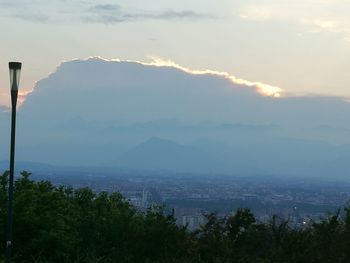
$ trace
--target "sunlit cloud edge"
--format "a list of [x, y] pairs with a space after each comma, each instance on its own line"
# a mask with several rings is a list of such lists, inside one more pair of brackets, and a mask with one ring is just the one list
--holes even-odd
[[[255, 89], [260, 95], [265, 96], [276, 98], [283, 96], [283, 90], [279, 87], [267, 84], [257, 81], [250, 81], [243, 79], [237, 77], [226, 72], [222, 72], [208, 69], [202, 70], [191, 69], [187, 67], [182, 66], [171, 60], [158, 57], [154, 56], [149, 56], [150, 62], [146, 62], [135, 60], [108, 59], [100, 56], [91, 56], [84, 59], [78, 58], [73, 59], [69, 60], [64, 60], [51, 72], [45, 77], [40, 80], [36, 81], [33, 88], [27, 91], [19, 91], [18, 106], [19, 107], [23, 105], [28, 95], [34, 92], [37, 85], [40, 81], [48, 78], [57, 71], [58, 68], [63, 64], [69, 62], [76, 61], [99, 60], [109, 62], [123, 62], [136, 63], [147, 66], [164, 67], [169, 67], [178, 69], [189, 74], [196, 75], [210, 75], [222, 77], [228, 80], [233, 83]], [[4, 110], [7, 111], [8, 109]]]

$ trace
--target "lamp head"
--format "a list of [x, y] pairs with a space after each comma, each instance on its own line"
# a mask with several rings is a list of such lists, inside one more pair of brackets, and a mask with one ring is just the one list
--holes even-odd
[[22, 63], [18, 62], [9, 62], [10, 78], [10, 80], [11, 90], [16, 91], [18, 91], [18, 89], [20, 77]]

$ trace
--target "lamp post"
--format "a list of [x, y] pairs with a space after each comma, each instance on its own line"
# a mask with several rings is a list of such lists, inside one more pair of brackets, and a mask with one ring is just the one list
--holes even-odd
[[16, 118], [16, 110], [18, 93], [18, 89], [21, 69], [22, 64], [19, 62], [9, 62], [10, 77], [11, 93], [12, 113], [11, 126], [11, 135], [10, 158], [10, 172], [9, 177], [8, 200], [7, 214], [6, 237], [6, 262], [9, 263], [11, 262], [12, 236], [13, 214], [13, 194], [14, 172], [14, 168], [15, 146], [15, 140]]

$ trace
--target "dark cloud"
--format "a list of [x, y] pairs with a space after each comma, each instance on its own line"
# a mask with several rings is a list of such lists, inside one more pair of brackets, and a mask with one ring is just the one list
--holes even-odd
[[67, 14], [75, 17], [77, 13], [88, 5], [88, 3], [83, 1], [76, 1], [73, 6], [71, 3], [67, 4], [68, 0], [54, 0], [50, 1], [38, 0], [22, 0], [14, 1], [0, 0], [0, 15], [11, 18], [38, 23], [46, 23], [55, 21], [60, 20], [67, 20], [67, 17], [61, 17], [62, 14]]
[[[126, 22], [150, 20], [193, 20], [212, 19], [216, 18], [214, 15], [196, 12], [191, 10], [180, 10], [180, 11], [169, 9], [156, 11], [136, 10], [134, 11], [126, 10], [121, 6], [117, 4], [94, 4], [90, 1], [78, 1], [72, 6], [67, 5], [68, 0], [55, 0], [49, 4], [57, 4], [54, 13], [51, 8], [47, 13], [48, 4], [42, 0], [24, 0], [14, 1], [0, 0], [0, 13], [6, 16], [32, 22], [41, 23], [46, 23], [59, 20], [68, 20], [73, 19], [83, 11], [83, 15], [81, 19], [86, 22], [97, 23], [112, 24]], [[66, 14], [66, 17], [62, 18], [62, 14]]]
[[151, 13], [135, 14], [130, 16], [132, 17], [142, 19], [160, 19], [164, 20], [179, 19], [205, 19], [214, 18], [214, 16], [207, 14], [197, 13], [197, 12], [185, 10], [186, 11], [180, 11], [169, 10], [158, 13], [149, 14]]
[[169, 10], [163, 10], [158, 12], [154, 11], [147, 11], [129, 12], [124, 10], [118, 5], [104, 4], [106, 5], [97, 5], [93, 6], [88, 9], [89, 16], [84, 16], [83, 20], [88, 22], [103, 23], [109, 24], [112, 23], [117, 23], [137, 21], [144, 20], [183, 20], [212, 19], [216, 18], [215, 16], [210, 14], [200, 13], [194, 11], [188, 10], [181, 11]]
[[93, 11], [107, 11], [116, 10], [120, 9], [120, 6], [119, 5], [107, 4], [103, 4], [101, 5], [97, 5], [93, 6], [88, 10]]
[[50, 17], [44, 14], [33, 14], [30, 13], [26, 14], [19, 14], [13, 15], [13, 17], [21, 19], [27, 21], [42, 23], [45, 23], [50, 21]]

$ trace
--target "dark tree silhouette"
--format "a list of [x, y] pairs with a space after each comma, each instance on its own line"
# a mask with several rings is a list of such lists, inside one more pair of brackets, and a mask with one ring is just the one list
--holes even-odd
[[[214, 213], [206, 214], [206, 223], [196, 231], [190, 232], [184, 227], [177, 226], [173, 215], [166, 215], [162, 206], [151, 207], [145, 212], [139, 212], [133, 207], [118, 193], [109, 194], [105, 192], [97, 194], [87, 188], [75, 190], [69, 187], [61, 186], [57, 187], [46, 181], [37, 182], [30, 180], [30, 173], [22, 172], [20, 178], [16, 180], [14, 190], [14, 262], [101, 262], [146, 263], [150, 262], [169, 263], [183, 262], [194, 263], [248, 263], [252, 262], [263, 263], [295, 263], [312, 262], [319, 263], [338, 262], [343, 263], [350, 262], [350, 209], [346, 208], [328, 216], [321, 220], [301, 229], [291, 228], [286, 220], [273, 216], [269, 223], [259, 223], [248, 209], [239, 209], [231, 216], [223, 218]], [[5, 228], [8, 173], [3, 173], [0, 177], [0, 239], [5, 240]], [[5, 248], [4, 242], [0, 248], [0, 262], [2, 262]]]

